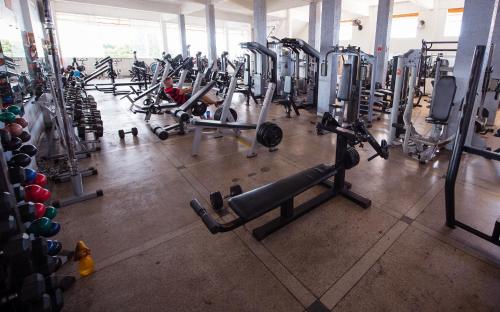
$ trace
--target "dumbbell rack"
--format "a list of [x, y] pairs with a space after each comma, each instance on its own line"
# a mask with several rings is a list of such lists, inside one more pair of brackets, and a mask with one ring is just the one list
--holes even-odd
[[0, 216], [0, 232], [0, 311], [60, 311], [63, 306], [63, 297], [62, 292], [72, 285], [75, 281], [75, 277], [58, 277], [53, 274], [62, 263], [59, 257], [48, 256], [47, 242], [45, 238], [27, 234], [26, 225], [33, 219], [34, 215], [28, 220], [20, 214], [18, 199], [22, 205], [23, 199], [15, 196], [17, 190], [18, 197], [22, 195], [22, 186], [18, 184], [12, 184], [3, 148], [0, 145], [0, 193], [1, 197]]
[[[77, 143], [75, 137], [71, 121], [68, 115], [64, 95], [64, 91], [62, 83], [62, 77], [60, 71], [60, 58], [56, 43], [53, 16], [49, 0], [44, 0], [40, 3], [43, 10], [44, 22], [44, 26], [48, 38], [47, 42], [51, 57], [52, 73], [54, 76], [52, 88], [52, 93], [55, 95], [54, 100], [56, 104], [56, 113], [58, 116], [58, 120], [61, 120], [63, 140], [67, 155], [67, 162], [69, 174], [69, 179], [71, 180], [73, 191], [73, 196], [60, 200], [56, 206], [61, 207], [70, 205], [99, 197], [103, 195], [103, 191], [99, 190], [92, 192], [84, 192], [82, 176], [83, 178], [83, 173], [79, 169], [79, 165], [77, 157], [77, 152], [75, 147]], [[57, 203], [53, 203], [55, 207]]]

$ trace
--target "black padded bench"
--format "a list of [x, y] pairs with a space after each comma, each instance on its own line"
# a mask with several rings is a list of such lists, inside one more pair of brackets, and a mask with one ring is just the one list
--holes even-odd
[[249, 220], [254, 219], [276, 208], [301, 193], [307, 190], [332, 176], [335, 172], [331, 167], [321, 164], [275, 182], [271, 183], [250, 191], [231, 198], [228, 202], [233, 211], [241, 218]]

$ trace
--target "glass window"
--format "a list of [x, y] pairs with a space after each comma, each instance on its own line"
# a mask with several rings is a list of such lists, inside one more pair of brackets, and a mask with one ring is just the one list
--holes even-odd
[[236, 57], [241, 56], [245, 53], [249, 53], [248, 52], [241, 49], [240, 44], [241, 43], [250, 41], [250, 31], [241, 29], [242, 30], [228, 28], [227, 32], [228, 38], [228, 51], [230, 58], [234, 59]]
[[391, 31], [391, 38], [415, 38], [417, 33], [418, 19], [418, 14], [405, 14], [397, 15], [393, 16], [392, 20]]
[[228, 47], [227, 46], [226, 36], [225, 29], [223, 28], [216, 28], [216, 41], [217, 55], [219, 56], [223, 53], [221, 52], [227, 51]]
[[82, 15], [75, 14], [59, 13], [57, 19], [61, 49], [64, 57], [101, 57], [108, 56], [120, 58], [132, 57], [132, 52], [136, 51], [139, 58], [152, 58], [160, 56], [162, 43], [160, 24], [156, 22]]
[[352, 29], [353, 29], [351, 21], [344, 21], [340, 23], [339, 40], [340, 41], [347, 41], [352, 39]]
[[199, 26], [190, 25], [186, 25], [186, 40], [189, 47], [190, 44], [189, 50], [191, 56], [195, 56], [200, 51], [203, 55], [207, 55], [207, 34], [205, 30], [205, 27]]
[[168, 53], [169, 53], [174, 57], [179, 54], [181, 54], [182, 50], [180, 40], [179, 27], [177, 23], [166, 23], [167, 37], [168, 43], [167, 41]]
[[462, 20], [463, 14], [463, 9], [449, 9], [447, 13], [444, 31], [444, 36], [449, 37], [458, 37], [460, 34]]

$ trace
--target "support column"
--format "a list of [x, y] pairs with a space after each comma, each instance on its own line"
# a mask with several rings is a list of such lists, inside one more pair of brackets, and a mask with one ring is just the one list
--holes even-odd
[[207, 0], [205, 8], [206, 21], [207, 41], [208, 46], [207, 48], [209, 61], [213, 61], [215, 65], [217, 62], [216, 38], [215, 16], [213, 0]]
[[[334, 45], [338, 44], [339, 40], [340, 19], [341, 13], [341, 0], [323, 0], [322, 5], [321, 24], [320, 61], [324, 63], [326, 52]], [[328, 67], [327, 76], [320, 76], [319, 78], [317, 115], [322, 115], [326, 112], [330, 112], [330, 104], [334, 104], [336, 100], [337, 70], [337, 57], [330, 54], [328, 58]]]
[[[455, 104], [452, 109], [446, 131], [447, 135], [455, 134], [458, 126], [460, 115], [459, 109], [461, 100], [465, 97], [470, 76], [470, 68], [474, 52], [476, 45], [487, 45], [487, 54], [489, 53], [488, 46], [491, 42], [493, 32], [497, 15], [498, 4], [499, 0], [465, 0], [464, 5], [464, 10], [454, 67], [453, 74], [456, 78], [457, 89], [455, 97]], [[473, 134], [473, 125], [469, 127], [469, 133], [465, 144], [480, 147], [484, 147], [486, 143], [478, 136]], [[478, 93], [474, 110], [476, 113], [478, 106], [480, 97]], [[479, 85], [481, 88], [484, 74], [484, 66], [483, 66], [481, 78]], [[474, 123], [474, 117], [470, 121]]]
[[374, 68], [375, 82], [384, 85], [387, 67], [389, 46], [393, 11], [394, 0], [379, 0], [378, 4], [376, 25], [374, 53], [375, 57], [375, 64]]
[[[253, 0], [253, 35], [254, 41], [259, 43], [267, 47], [267, 17], [266, 0]], [[259, 97], [264, 96], [266, 87], [265, 82], [267, 78], [267, 57], [262, 57], [262, 54], [257, 54], [255, 65], [255, 71], [253, 75], [253, 81], [254, 85], [253, 92], [255, 96]]]
[[267, 24], [266, 0], [253, 0], [253, 27], [254, 33], [253, 31], [254, 38], [253, 40], [263, 45], [267, 45], [267, 35], [266, 30]]
[[286, 14], [286, 18], [287, 32], [287, 36], [288, 38], [292, 38], [293, 36], [292, 34], [293, 30], [292, 23], [291, 10], [289, 9], [287, 9]]
[[315, 47], [316, 41], [316, 35], [317, 15], [317, 8], [318, 6], [316, 1], [314, 1], [309, 4], [309, 14], [308, 35], [308, 44], [313, 47]]
[[180, 36], [181, 51], [182, 55], [184, 58], [188, 56], [189, 56], [188, 53], [186, 41], [186, 35], [185, 18], [184, 14], [179, 14], [178, 19], [179, 28]]
[[163, 51], [166, 53], [168, 53], [168, 38], [166, 24], [166, 23], [162, 16], [160, 19], [160, 24], [162, 37], [163, 45]]
[[20, 7], [22, 12], [21, 17], [22, 29], [21, 34], [23, 42], [28, 70], [31, 78], [35, 80], [34, 66], [35, 66], [34, 62], [38, 59], [38, 54], [32, 25], [31, 20], [29, 8], [29, 0], [19, 0]]

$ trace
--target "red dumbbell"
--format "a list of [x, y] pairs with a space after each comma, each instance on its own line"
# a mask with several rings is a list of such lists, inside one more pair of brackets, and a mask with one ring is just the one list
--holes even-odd
[[36, 203], [34, 204], [35, 210], [35, 218], [38, 219], [44, 217], [44, 216], [46, 212], [46, 206], [42, 203]]
[[25, 201], [29, 201], [42, 203], [47, 201], [51, 196], [51, 192], [47, 190], [38, 185], [34, 184], [33, 184], [25, 186], [24, 188], [25, 194], [24, 199], [25, 197]]
[[31, 183], [34, 184], [38, 185], [42, 187], [46, 186], [48, 182], [47, 178], [44, 174], [38, 173], [37, 172], [36, 176]]

